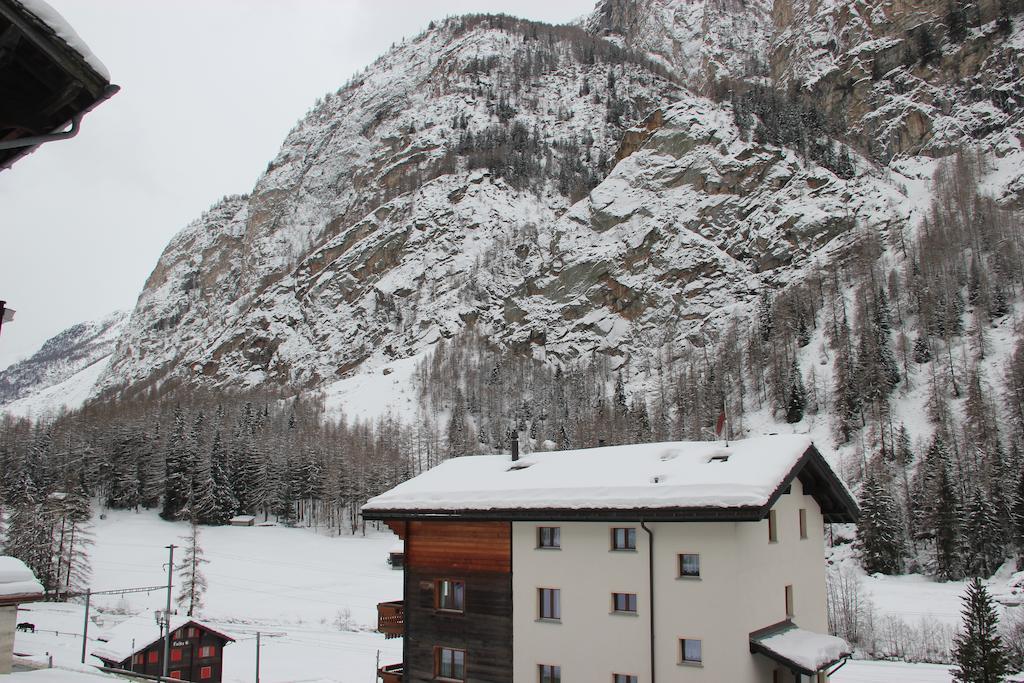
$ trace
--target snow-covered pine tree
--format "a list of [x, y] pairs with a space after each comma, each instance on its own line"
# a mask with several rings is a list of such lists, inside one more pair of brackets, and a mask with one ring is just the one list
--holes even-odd
[[223, 441], [220, 429], [215, 432], [211, 443], [210, 458], [211, 477], [213, 485], [213, 495], [216, 501], [219, 521], [210, 523], [224, 524], [237, 513], [239, 506], [231, 487], [229, 453]]
[[934, 498], [935, 504], [929, 520], [935, 547], [935, 573], [940, 579], [947, 580], [960, 578], [963, 574], [961, 558], [959, 553], [960, 541], [960, 528], [958, 516], [959, 507], [956, 495], [949, 478], [948, 467], [943, 462], [939, 468], [935, 479]]
[[964, 683], [1001, 683], [1008, 672], [1008, 658], [998, 631], [998, 618], [990, 597], [986, 589], [979, 578], [975, 577], [968, 585], [963, 601], [963, 624], [961, 632], [954, 638], [953, 663], [957, 666], [951, 670], [955, 680]]
[[962, 527], [963, 531], [963, 549], [962, 553], [964, 570], [971, 575], [988, 577], [992, 575], [1004, 559], [1003, 534], [999, 517], [995, 509], [980, 489], [976, 487], [972, 491], [963, 511]]
[[177, 566], [180, 587], [176, 602], [180, 608], [186, 609], [187, 616], [192, 617], [202, 609], [205, 592], [207, 588], [207, 581], [201, 569], [202, 565], [210, 562], [203, 557], [203, 552], [199, 540], [199, 528], [195, 520], [192, 520], [190, 535], [181, 538], [185, 541], [183, 559]]
[[804, 412], [807, 402], [806, 393], [803, 382], [799, 365], [794, 354], [794, 356], [790, 371], [790, 378], [787, 405], [787, 410], [786, 421], [791, 424], [799, 422], [804, 418]]
[[899, 524], [899, 514], [896, 503], [881, 479], [876, 469], [872, 468], [863, 484], [860, 495], [861, 515], [857, 523], [857, 534], [856, 547], [859, 553], [863, 567], [869, 573], [897, 574], [903, 570], [905, 550], [903, 540], [903, 533]]
[[165, 474], [163, 507], [160, 514], [165, 520], [176, 520], [188, 504], [191, 492], [191, 473], [188, 468], [193, 459], [189, 450], [190, 446], [184, 412], [179, 404], [174, 409], [173, 426], [165, 447]]

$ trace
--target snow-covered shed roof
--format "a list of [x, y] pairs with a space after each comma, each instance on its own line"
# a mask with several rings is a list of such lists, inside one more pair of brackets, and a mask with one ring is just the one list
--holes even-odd
[[768, 509], [798, 475], [806, 491], [817, 499], [829, 521], [853, 521], [858, 514], [855, 502], [807, 436], [768, 436], [728, 442], [678, 442], [642, 444], [528, 454], [514, 462], [509, 455], [470, 456], [454, 458], [368, 501], [362, 510], [367, 519], [450, 518], [500, 519], [615, 519], [762, 520]]
[[802, 629], [788, 620], [750, 634], [750, 649], [752, 653], [762, 654], [784, 665], [788, 668], [810, 676], [829, 667], [851, 654], [851, 649], [846, 641], [841, 638]]
[[39, 600], [43, 597], [44, 589], [31, 570], [19, 559], [8, 556], [0, 556], [0, 605], [21, 603]]
[[[152, 616], [137, 616], [128, 619], [109, 630], [107, 634], [108, 641], [101, 646], [94, 649], [91, 654], [104, 661], [118, 664], [128, 659], [137, 652], [144, 650], [154, 643], [161, 639], [160, 629]], [[232, 643], [235, 639], [219, 629], [199, 620], [185, 616], [172, 616], [169, 629], [173, 632], [188, 626], [193, 625], [211, 632]]]

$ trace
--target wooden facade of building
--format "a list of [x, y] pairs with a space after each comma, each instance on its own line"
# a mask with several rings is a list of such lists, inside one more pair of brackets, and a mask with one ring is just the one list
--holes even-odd
[[[196, 621], [190, 621], [172, 631], [170, 644], [168, 674], [170, 678], [199, 683], [221, 683], [223, 671], [223, 651], [225, 645], [235, 640]], [[162, 675], [163, 667], [164, 639], [160, 638], [140, 648], [124, 659], [117, 661], [101, 653], [94, 654], [109, 667], [154, 676]]]
[[455, 678], [474, 683], [493, 683], [512, 680], [512, 627], [511, 522], [433, 521], [411, 521], [394, 525], [405, 541], [404, 612], [404, 664], [400, 679], [392, 674], [394, 680], [425, 682], [445, 678]]

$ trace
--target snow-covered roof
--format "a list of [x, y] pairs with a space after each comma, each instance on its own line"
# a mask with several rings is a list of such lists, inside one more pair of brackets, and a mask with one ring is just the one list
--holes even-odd
[[43, 587], [28, 567], [19, 559], [8, 556], [0, 556], [0, 604], [11, 602], [21, 602], [35, 600], [41, 598], [44, 592]]
[[750, 637], [751, 651], [760, 653], [791, 668], [797, 668], [804, 674], [810, 676], [849, 656], [852, 650], [844, 639], [799, 628], [789, 620], [754, 633]]
[[26, 10], [32, 14], [48, 27], [75, 52], [99, 75], [109, 82], [110, 74], [105, 65], [97, 58], [84, 41], [63, 17], [60, 13], [43, 0], [17, 0]]
[[[100, 647], [93, 649], [91, 654], [101, 660], [119, 663], [131, 657], [134, 653], [144, 649], [161, 638], [160, 630], [153, 615], [131, 617], [108, 631], [108, 641]], [[221, 630], [194, 618], [185, 616], [172, 616], [169, 627], [172, 632], [189, 625], [194, 625], [212, 632], [230, 641], [235, 639]]]
[[388, 551], [389, 554], [404, 554], [404, 541], [398, 541], [391, 546]]
[[816, 472], [847, 498], [836, 505], [855, 518], [856, 506], [807, 436], [765, 436], [729, 442], [677, 442], [629, 445], [557, 452], [531, 453], [514, 462], [509, 455], [455, 457], [369, 501], [363, 508], [363, 515], [375, 519], [409, 516], [475, 516], [509, 518], [548, 514], [556, 511], [571, 515], [586, 512], [690, 511], [689, 519], [699, 512], [710, 518], [761, 518], [764, 509], [811, 457], [816, 459]]

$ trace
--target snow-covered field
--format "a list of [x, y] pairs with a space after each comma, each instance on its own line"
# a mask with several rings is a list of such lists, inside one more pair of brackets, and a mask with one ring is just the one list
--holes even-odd
[[[225, 650], [225, 682], [255, 681], [256, 632], [262, 632], [260, 678], [263, 683], [305, 682], [346, 683], [375, 681], [378, 651], [382, 665], [401, 661], [401, 639], [387, 640], [376, 632], [376, 603], [402, 597], [401, 573], [385, 564], [388, 549], [396, 540], [392, 533], [367, 530], [367, 535], [333, 537], [312, 530], [257, 526], [202, 528], [201, 544], [210, 563], [203, 568], [209, 584], [203, 619], [237, 637]], [[96, 542], [91, 553], [94, 576], [92, 586], [95, 591], [166, 584], [167, 544], [181, 544], [188, 525], [162, 521], [153, 513], [110, 511], [94, 527]], [[30, 604], [18, 619], [36, 624], [37, 633], [17, 633], [15, 650], [42, 664], [50, 653], [57, 665], [75, 665], [81, 660], [82, 604]], [[88, 649], [100, 647], [99, 637], [130, 614], [151, 614], [165, 605], [165, 590], [122, 596], [96, 596], [92, 601], [99, 623], [90, 624]]]

